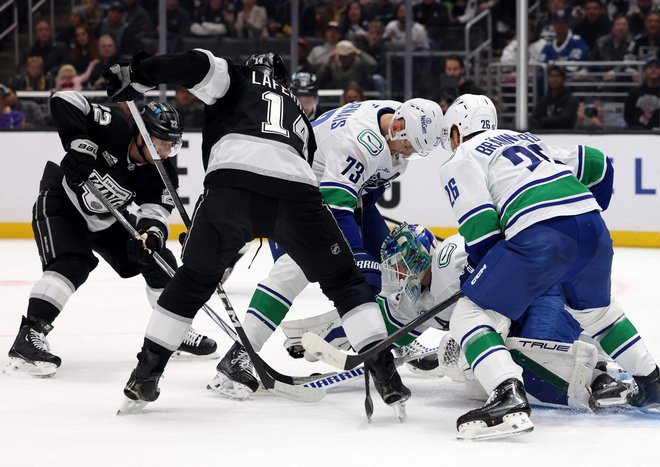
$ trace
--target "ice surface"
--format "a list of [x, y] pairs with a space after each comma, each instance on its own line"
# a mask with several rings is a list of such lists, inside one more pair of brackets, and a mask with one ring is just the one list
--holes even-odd
[[[223, 400], [205, 389], [213, 376], [217, 361], [193, 362], [171, 361], [161, 382], [162, 396], [139, 415], [120, 417], [115, 415], [122, 396], [121, 391], [135, 363], [150, 313], [142, 279], [120, 280], [103, 261], [88, 280], [70, 300], [49, 337], [53, 350], [64, 362], [54, 378], [44, 379], [0, 375], [0, 466], [217, 466], [369, 466], [536, 465], [635, 466], [659, 465], [660, 417], [631, 413], [599, 415], [548, 409], [534, 410], [532, 417], [536, 427], [531, 435], [488, 442], [460, 442], [455, 439], [455, 418], [480, 403], [466, 395], [464, 387], [445, 379], [426, 379], [402, 369], [402, 375], [414, 394], [407, 404], [408, 420], [401, 425], [375, 393], [373, 424], [367, 425], [363, 407], [363, 383], [359, 381], [329, 392], [325, 399], [315, 404], [298, 403], [267, 394], [242, 402]], [[660, 286], [652, 264], [660, 264], [660, 250], [619, 248], [615, 251], [614, 292], [655, 356], [660, 358]], [[0, 242], [0, 298], [0, 365], [4, 367], [32, 286], [41, 274], [35, 244], [27, 240], [4, 240]], [[240, 263], [225, 287], [241, 317], [257, 281], [265, 276], [272, 262], [265, 247], [248, 271], [247, 266], [256, 248], [256, 243]], [[283, 335], [278, 331], [260, 353], [279, 371], [301, 375], [332, 370], [328, 366], [290, 359], [282, 347]], [[291, 318], [327, 311], [331, 306], [316, 287], [309, 287], [292, 307]], [[232, 343], [202, 311], [195, 320], [196, 329], [216, 339], [223, 353]], [[216, 296], [210, 305], [228, 320]]]

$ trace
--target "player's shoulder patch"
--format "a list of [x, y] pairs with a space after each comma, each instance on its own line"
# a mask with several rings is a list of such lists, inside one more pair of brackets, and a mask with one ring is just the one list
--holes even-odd
[[438, 264], [437, 267], [440, 268], [445, 268], [451, 263], [451, 259], [454, 252], [457, 248], [457, 245], [454, 243], [448, 243], [443, 246], [439, 253], [437, 257]]
[[360, 132], [357, 137], [358, 142], [367, 149], [368, 153], [373, 156], [377, 156], [383, 150], [385, 145], [381, 137], [378, 136], [373, 130], [369, 129], [365, 129]]

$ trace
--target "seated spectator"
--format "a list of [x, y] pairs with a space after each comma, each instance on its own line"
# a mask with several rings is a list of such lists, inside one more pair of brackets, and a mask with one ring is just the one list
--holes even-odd
[[95, 37], [99, 37], [101, 23], [102, 17], [101, 10], [98, 4], [97, 0], [82, 0], [82, 6], [84, 7], [86, 16], [86, 23], [90, 30], [94, 35]]
[[310, 51], [309, 46], [309, 42], [302, 37], [298, 39], [298, 67], [296, 72], [300, 72], [315, 73], [316, 67], [310, 64], [308, 60], [309, 53]]
[[[405, 16], [406, 6], [404, 2], [398, 5], [396, 12], [396, 19], [391, 21], [386, 25], [384, 33], [384, 41], [404, 47], [406, 39], [405, 32]], [[429, 50], [429, 41], [426, 29], [419, 22], [414, 22], [412, 26], [412, 45], [414, 50]]]
[[440, 93], [440, 96], [438, 100], [439, 105], [444, 114], [452, 103], [457, 97], [452, 90], [447, 90], [443, 89]]
[[589, 50], [587, 44], [578, 36], [572, 33], [570, 26], [570, 19], [571, 13], [569, 9], [558, 11], [552, 15], [552, 24], [555, 34], [554, 40], [543, 48], [541, 55], [541, 61], [545, 63], [556, 61], [583, 61], [587, 59]]
[[[291, 4], [289, 0], [282, 2], [266, 2], [266, 8], [271, 7], [274, 11], [268, 13], [269, 22], [268, 27], [269, 35], [273, 37], [290, 37], [292, 28], [290, 24], [291, 14]], [[316, 35], [317, 26], [316, 9], [314, 2], [307, 2], [299, 1], [299, 36], [305, 36], [310, 37]]]
[[92, 70], [99, 60], [97, 59], [91, 61], [85, 73], [78, 75], [74, 66], [70, 64], [62, 65], [58, 71], [55, 80], [55, 91], [66, 90], [73, 90], [78, 91], [82, 90], [83, 86], [90, 78]]
[[174, 101], [174, 106], [178, 111], [182, 126], [187, 130], [196, 129], [201, 129], [204, 118], [204, 106], [188, 89], [182, 86], [178, 86], [175, 92]]
[[423, 0], [413, 7], [413, 19], [424, 26], [429, 36], [438, 43], [442, 43], [443, 29], [450, 24], [449, 13], [445, 4], [437, 0]]
[[324, 44], [316, 46], [312, 48], [308, 57], [308, 62], [313, 66], [319, 68], [328, 63], [331, 54], [342, 37], [338, 27], [338, 22], [332, 21], [328, 23], [324, 34], [325, 40]]
[[13, 87], [15, 90], [38, 91], [49, 91], [53, 86], [53, 82], [51, 78], [45, 74], [44, 63], [41, 56], [34, 56], [32, 57], [28, 57], [25, 68], [25, 73], [17, 79]]
[[223, 8], [223, 4], [222, 0], [209, 0], [206, 7], [198, 11], [191, 26], [190, 32], [195, 35], [204, 36], [213, 35], [235, 37], [236, 33], [234, 23], [235, 14], [231, 13], [227, 9]]
[[628, 14], [630, 33], [635, 37], [644, 32], [644, 25], [646, 16], [653, 8], [654, 0], [638, 0], [635, 2], [631, 0], [630, 3], [635, 3], [628, 12]]
[[326, 30], [329, 23], [332, 22], [339, 24], [347, 8], [347, 0], [330, 0], [324, 5], [319, 6], [316, 11], [317, 21], [317, 31], [318, 35]]
[[124, 9], [121, 3], [115, 1], [109, 8], [106, 15], [101, 24], [100, 32], [100, 36], [109, 35], [113, 40], [114, 45], [117, 50], [121, 50], [121, 46], [124, 33], [128, 25], [125, 19]]
[[464, 94], [484, 94], [484, 91], [472, 81], [465, 78], [465, 69], [463, 59], [457, 55], [449, 55], [445, 61], [445, 76], [442, 77], [442, 88], [447, 91], [457, 96]]
[[85, 10], [83, 6], [77, 6], [71, 9], [69, 16], [69, 25], [60, 31], [56, 39], [71, 48], [75, 46], [76, 30], [79, 26], [84, 26], [87, 24], [87, 20]]
[[660, 11], [652, 11], [646, 15], [644, 23], [644, 32], [636, 36], [629, 52], [638, 59], [642, 61], [645, 57], [654, 56], [660, 56]]
[[376, 74], [383, 76], [386, 74], [386, 59], [383, 40], [384, 29], [385, 27], [382, 22], [375, 20], [368, 23], [366, 46], [360, 48], [376, 60], [377, 64]]
[[256, 0], [242, 0], [243, 8], [237, 15], [235, 25], [238, 38], [239, 37], [249, 38], [256, 37], [268, 37], [267, 26], [267, 19], [266, 8], [256, 5]]
[[628, 128], [639, 129], [648, 129], [660, 127], [660, 65], [658, 57], [651, 57], [645, 61], [642, 78], [642, 82], [641, 86], [631, 90], [626, 99], [624, 110], [624, 117]]
[[352, 82], [347, 85], [344, 89], [340, 102], [342, 106], [349, 103], [354, 102], [360, 102], [365, 100], [365, 96], [363, 90], [358, 83]]
[[[590, 59], [594, 61], [621, 61], [625, 60], [632, 43], [632, 38], [629, 33], [628, 26], [628, 18], [624, 15], [619, 15], [613, 22], [610, 34], [600, 37], [591, 52]], [[624, 67], [614, 67], [607, 70], [603, 76], [602, 80], [608, 82], [612, 81], [617, 79], [617, 74], [623, 71]]]
[[[165, 0], [166, 12], [166, 18], [167, 32], [168, 36], [181, 36], [186, 35], [189, 33], [191, 25], [191, 20], [190, 13], [185, 9], [179, 5], [179, 0]], [[156, 32], [159, 30], [158, 19], [159, 12], [157, 9], [152, 12], [152, 22], [157, 25]]]
[[74, 65], [77, 73], [84, 73], [87, 69], [91, 61], [100, 58], [97, 39], [92, 34], [88, 26], [80, 26], [76, 28], [76, 37], [74, 46], [71, 50], [70, 55], [70, 63]]
[[[532, 20], [528, 20], [528, 61], [531, 63], [539, 63], [540, 61], [543, 48], [547, 45], [547, 41], [543, 37], [535, 41], [534, 38], [534, 32], [536, 28], [535, 22]], [[518, 57], [517, 46], [517, 39], [515, 38], [504, 47], [500, 60], [501, 63], [505, 63], [516, 64]]]
[[14, 91], [7, 86], [0, 84], [0, 129], [17, 129], [24, 128], [25, 124], [25, 116], [20, 110], [16, 109], [16, 106], [18, 99]]
[[374, 0], [365, 4], [363, 9], [365, 20], [370, 22], [373, 21], [379, 21], [386, 25], [388, 23], [395, 18], [396, 12], [396, 6], [394, 1], [390, 0]]
[[102, 75], [104, 69], [109, 66], [119, 61], [119, 55], [113, 39], [110, 35], [105, 35], [100, 37], [98, 42], [100, 59], [92, 70], [89, 81], [89, 87], [96, 89], [106, 89], [106, 82]]
[[133, 55], [142, 50], [142, 38], [152, 36], [154, 32], [154, 28], [147, 10], [142, 7], [139, 0], [120, 0], [125, 13], [125, 20], [127, 24], [121, 43], [120, 55]]
[[574, 22], [572, 29], [575, 34], [580, 36], [584, 42], [588, 45], [589, 49], [593, 49], [598, 38], [609, 33], [611, 28], [611, 23], [605, 12], [602, 4], [600, 0], [586, 0], [581, 8], [576, 9], [579, 13], [578, 17]]
[[593, 131], [596, 130], [602, 130], [604, 126], [605, 109], [602, 101], [595, 99], [588, 99], [583, 103], [579, 104], [577, 111], [576, 129], [581, 129]]
[[319, 87], [323, 88], [338, 89], [344, 89], [349, 83], [354, 82], [358, 84], [362, 87], [373, 87], [371, 78], [377, 68], [377, 63], [374, 58], [359, 50], [354, 44], [347, 40], [342, 40], [337, 45], [335, 49], [330, 55], [330, 59], [328, 63], [319, 70], [318, 77]]
[[558, 66], [548, 66], [547, 73], [548, 94], [541, 99], [537, 104], [534, 110], [531, 125], [534, 128], [547, 129], [572, 129], [575, 127], [579, 102], [565, 86], [566, 75], [564, 70]]
[[339, 28], [345, 39], [350, 41], [362, 49], [367, 44], [367, 24], [363, 16], [363, 10], [360, 1], [355, 0], [348, 3], [348, 5], [339, 23]]
[[49, 72], [59, 67], [68, 58], [69, 48], [68, 44], [54, 41], [52, 35], [50, 24], [44, 20], [36, 22], [35, 29], [35, 41], [31, 48], [27, 51], [26, 57], [40, 56], [44, 63], [44, 68], [45, 72]]
[[537, 37], [544, 38], [547, 42], [551, 42], [555, 34], [554, 29], [552, 26], [552, 16], [559, 11], [564, 11], [569, 8], [569, 4], [568, 0], [548, 0], [547, 5], [543, 6], [543, 2], [541, 3], [542, 7], [539, 16], [536, 20], [536, 24], [534, 36]]

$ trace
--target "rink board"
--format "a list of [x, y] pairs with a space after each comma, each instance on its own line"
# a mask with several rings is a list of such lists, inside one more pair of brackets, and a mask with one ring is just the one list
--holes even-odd
[[[615, 170], [615, 188], [611, 206], [604, 215], [616, 246], [637, 246], [660, 247], [660, 205], [660, 198], [657, 192], [660, 187], [660, 152], [657, 135], [615, 135], [554, 134], [543, 136], [544, 140], [557, 146], [568, 147], [577, 144], [591, 145], [600, 149], [613, 159]], [[59, 138], [55, 132], [18, 132], [2, 134], [2, 151], [9, 163], [7, 169], [0, 174], [0, 238], [32, 238], [30, 223], [32, 206], [36, 197], [43, 168], [47, 160], [60, 161], [63, 155]], [[396, 219], [425, 224], [443, 237], [456, 232], [456, 225], [440, 182], [439, 171], [450, 154], [440, 148], [425, 159], [411, 162], [407, 171], [385, 194], [380, 204], [383, 214]], [[180, 174], [180, 195], [190, 212], [195, 200], [202, 190], [203, 171], [200, 158], [201, 133], [185, 133], [186, 144], [177, 157]], [[180, 217], [175, 213], [172, 217], [172, 230], [175, 235], [182, 230]]]

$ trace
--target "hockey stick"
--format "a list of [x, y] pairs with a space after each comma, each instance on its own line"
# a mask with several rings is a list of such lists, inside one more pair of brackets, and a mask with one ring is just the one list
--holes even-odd
[[349, 370], [354, 368], [367, 360], [372, 358], [378, 353], [384, 350], [410, 331], [432, 318], [438, 313], [455, 303], [465, 295], [459, 291], [446, 300], [428, 310], [374, 346], [364, 352], [354, 355], [350, 355], [343, 351], [334, 347], [326, 341], [320, 336], [311, 332], [304, 333], [301, 340], [303, 347], [309, 352], [318, 357], [323, 361], [340, 369]]
[[[389, 223], [393, 224], [398, 227], [399, 226], [400, 226], [404, 223], [402, 222], [386, 216], [382, 216], [385, 221]], [[438, 236], [434, 234], [435, 238], [440, 242], [444, 241], [444, 238]]]
[[[314, 402], [319, 400], [324, 397], [326, 391], [309, 388], [305, 388], [299, 385], [314, 379], [314, 377], [294, 377], [281, 375], [271, 368], [257, 356], [256, 356], [262, 364], [275, 374], [280, 376], [290, 382], [288, 384], [275, 380], [266, 373], [262, 378], [262, 382], [267, 389], [271, 389], [275, 392], [284, 396], [297, 400], [308, 402]], [[84, 183], [88, 190], [92, 193], [129, 233], [134, 238], [141, 238], [139, 233], [133, 226], [110, 202], [92, 182], [88, 180]], [[239, 339], [240, 333], [238, 334], [217, 315], [208, 305], [204, 304], [202, 308], [211, 318], [217, 324], [231, 337], [235, 340]], [[157, 252], [153, 252], [152, 256], [158, 265], [171, 277], [174, 275], [174, 271], [171, 267]], [[225, 293], [223, 303], [227, 306], [231, 307]], [[239, 326], [244, 338], [248, 338]], [[323, 376], [330, 376], [330, 374]]]
[[[295, 393], [310, 392], [308, 388], [294, 387], [296, 385], [308, 380], [307, 377], [295, 377], [281, 374], [268, 365], [256, 353], [252, 347], [243, 329], [239, 319], [221, 283], [216, 286], [216, 291], [220, 298], [238, 335], [238, 339], [232, 336], [236, 340], [240, 340], [254, 365], [256, 371], [266, 389], [272, 389], [276, 392], [288, 393], [290, 397]], [[174, 202], [176, 207], [180, 214], [186, 228], [190, 229], [191, 221], [176, 191], [146, 128], [143, 120], [134, 102], [129, 100], [127, 104], [143, 139], [153, 158], [160, 175]], [[306, 398], [296, 396], [298, 401]], [[324, 397], [323, 393], [318, 399]], [[217, 314], [216, 319], [220, 320]]]

